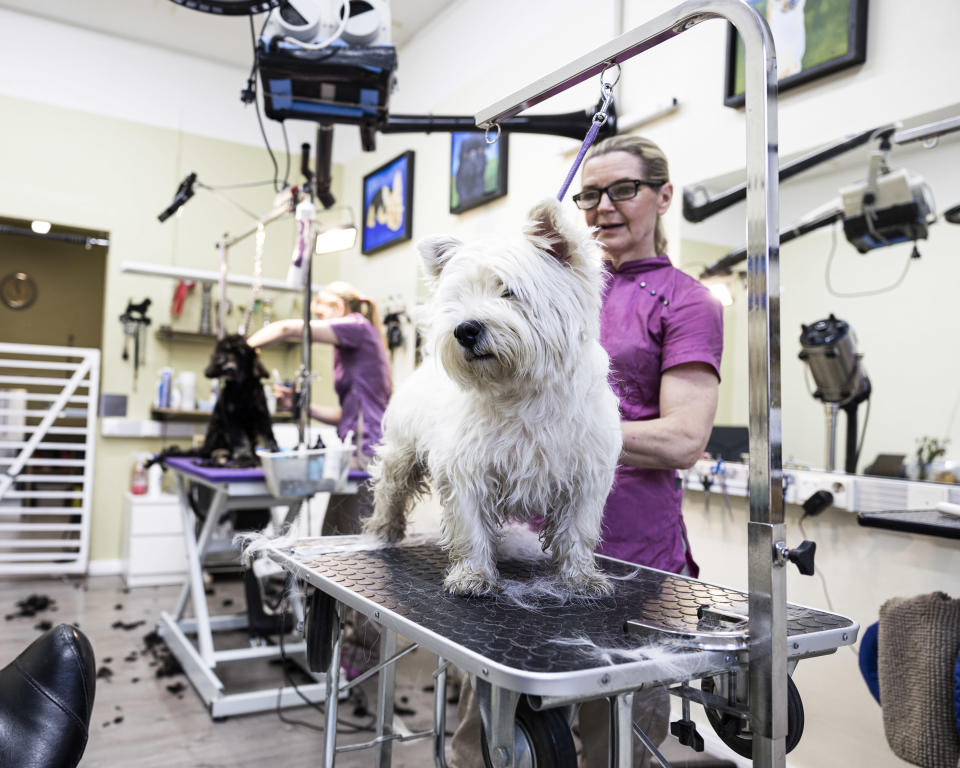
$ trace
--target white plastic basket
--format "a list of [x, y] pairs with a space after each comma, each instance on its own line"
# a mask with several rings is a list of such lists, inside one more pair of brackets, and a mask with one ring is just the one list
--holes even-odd
[[336, 492], [342, 489], [346, 483], [353, 446], [341, 445], [317, 449], [270, 452], [262, 451], [258, 452], [264, 472], [266, 484], [271, 494], [277, 497], [302, 496], [320, 492]]

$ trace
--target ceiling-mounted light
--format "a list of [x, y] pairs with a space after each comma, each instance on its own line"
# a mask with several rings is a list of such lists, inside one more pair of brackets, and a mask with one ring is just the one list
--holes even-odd
[[[321, 212], [318, 218], [319, 231], [316, 239], [315, 252], [319, 255], [334, 253], [348, 250], [354, 247], [357, 237], [357, 228], [354, 220], [353, 209], [349, 206], [338, 206]], [[328, 225], [323, 221], [334, 212], [339, 221]]]
[[316, 254], [321, 255], [343, 251], [351, 249], [355, 245], [357, 236], [357, 229], [353, 226], [346, 227], [337, 227], [326, 230], [318, 234], [316, 242]]
[[48, 234], [51, 229], [51, 222], [40, 220], [35, 220], [31, 222], [31, 229], [34, 233], [42, 235]]

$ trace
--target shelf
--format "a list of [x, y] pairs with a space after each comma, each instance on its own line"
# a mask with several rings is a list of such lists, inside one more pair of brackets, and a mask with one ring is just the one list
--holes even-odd
[[165, 341], [177, 341], [200, 342], [204, 343], [215, 344], [217, 340], [217, 334], [213, 333], [202, 333], [183, 330], [175, 329], [168, 325], [161, 325], [156, 329], [155, 336], [158, 340]]
[[[210, 420], [212, 411], [186, 410], [163, 408], [151, 408], [151, 417], [154, 421], [163, 422], [198, 423], [204, 423]], [[275, 423], [292, 422], [292, 414], [288, 411], [279, 411], [271, 415], [271, 421]]]
[[[183, 342], [208, 344], [212, 347], [216, 344], [218, 337], [216, 333], [202, 333], [178, 329], [176, 329], [168, 325], [160, 325], [155, 332], [155, 338], [159, 341]], [[295, 341], [284, 341], [277, 345], [270, 346], [281, 346], [285, 351], [295, 346], [299, 348], [300, 340]], [[270, 350], [270, 347], [266, 347], [260, 350], [266, 352]]]

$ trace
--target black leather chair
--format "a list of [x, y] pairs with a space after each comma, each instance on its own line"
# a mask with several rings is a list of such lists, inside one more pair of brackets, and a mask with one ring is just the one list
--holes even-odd
[[0, 671], [0, 765], [4, 768], [76, 768], [87, 744], [88, 730], [94, 699], [96, 676], [96, 661], [90, 641], [74, 626], [60, 624], [39, 637], [8, 665]]

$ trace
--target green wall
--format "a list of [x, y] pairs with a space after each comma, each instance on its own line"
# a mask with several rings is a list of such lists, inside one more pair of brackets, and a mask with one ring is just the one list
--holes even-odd
[[[193, 170], [206, 185], [223, 185], [271, 178], [273, 168], [264, 149], [43, 104], [0, 96], [0, 217], [47, 220], [59, 225], [109, 233], [102, 317], [101, 391], [129, 395], [128, 418], [148, 419], [157, 373], [164, 366], [198, 372], [198, 396], [208, 394], [202, 371], [210, 351], [206, 345], [158, 341], [152, 333], [158, 325], [172, 323], [176, 328], [197, 331], [200, 312], [199, 286], [189, 295], [181, 317], [171, 320], [170, 307], [176, 280], [121, 273], [121, 262], [132, 261], [217, 270], [216, 241], [225, 233], [238, 233], [251, 225], [253, 219], [203, 188], [183, 207], [181, 215], [160, 224], [156, 215], [169, 205], [181, 180]], [[114, 560], [121, 555], [122, 494], [128, 488], [132, 452], [157, 450], [169, 441], [108, 438], [97, 434], [90, 560]], [[123, 336], [118, 319], [130, 299], [137, 301], [152, 298], [145, 364], [134, 392], [131, 365], [121, 359]], [[264, 277], [284, 279], [295, 235], [293, 221], [282, 220], [268, 227], [262, 266]], [[269, 185], [223, 192], [252, 212], [264, 215], [272, 208], [274, 189]], [[315, 401], [333, 403], [330, 350], [314, 348], [314, 366], [324, 377], [314, 387]], [[255, 243], [252, 237], [230, 250], [229, 272], [251, 275]], [[291, 377], [300, 361], [297, 350], [268, 351], [265, 363]], [[275, 293], [274, 317], [302, 316], [302, 306], [293, 294]], [[337, 259], [318, 260], [313, 282], [326, 283], [340, 276]], [[235, 307], [227, 326], [234, 330], [240, 321], [237, 306], [249, 303], [250, 289], [230, 288], [227, 295]], [[78, 312], [100, 313], [100, 302], [92, 298]], [[335, 194], [339, 193], [339, 170], [334, 168]], [[80, 285], [82, 261], [77, 258], [76, 274]], [[0, 340], [8, 340], [2, 326]]]

